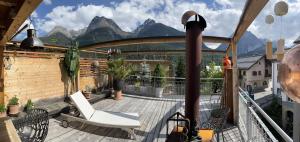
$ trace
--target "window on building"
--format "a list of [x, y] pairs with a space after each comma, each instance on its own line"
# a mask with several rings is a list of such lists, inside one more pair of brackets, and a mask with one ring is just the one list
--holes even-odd
[[258, 71], [258, 75], [261, 75], [261, 71]]
[[293, 102], [293, 100], [288, 97], [287, 96], [287, 100], [290, 102]]
[[262, 63], [258, 62], [259, 65]]
[[255, 81], [254, 83], [254, 87], [257, 87], [257, 83]]
[[246, 74], [246, 71], [243, 71], [243, 76], [247, 75]]
[[263, 84], [265, 86], [267, 86], [267, 81], [264, 81]]
[[257, 76], [257, 72], [255, 71], [253, 71], [252, 74], [253, 76]]

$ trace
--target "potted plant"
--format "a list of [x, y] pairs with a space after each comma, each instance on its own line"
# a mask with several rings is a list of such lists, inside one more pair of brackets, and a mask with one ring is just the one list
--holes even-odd
[[86, 85], [85, 88], [86, 89], [82, 92], [86, 99], [90, 99], [91, 97], [92, 91], [92, 87], [88, 85]]
[[108, 62], [107, 65], [108, 65], [108, 69], [107, 70], [108, 74], [112, 75], [113, 79], [113, 86], [115, 98], [117, 100], [121, 100], [122, 98], [122, 90], [124, 83], [124, 79], [130, 74], [131, 70], [131, 69], [124, 64], [124, 60], [121, 58], [120, 58]]
[[24, 108], [24, 111], [27, 112], [33, 109], [34, 108], [34, 104], [31, 99], [29, 99], [26, 104]]
[[165, 80], [166, 75], [165, 71], [161, 66], [160, 64], [157, 64], [154, 70], [152, 81], [152, 85], [154, 88], [154, 96], [157, 97], [162, 97], [163, 90], [166, 82], [166, 78]]
[[7, 110], [4, 104], [0, 104], [0, 118], [6, 117], [7, 115], [7, 111], [6, 113]]
[[10, 115], [17, 115], [19, 112], [19, 99], [15, 96], [13, 97], [9, 100], [8, 106], [9, 114]]

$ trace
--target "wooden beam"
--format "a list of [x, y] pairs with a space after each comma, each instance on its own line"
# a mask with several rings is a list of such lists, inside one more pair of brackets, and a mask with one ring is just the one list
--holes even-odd
[[[41, 47], [51, 49], [57, 50], [61, 50], [64, 51], [68, 49], [67, 47], [54, 45], [47, 44], [43, 44], [45, 45]], [[83, 52], [93, 53], [102, 54], [107, 54], [107, 52], [103, 50], [96, 50], [98, 51], [93, 50], [89, 51], [85, 50], [80, 50]], [[7, 42], [6, 45], [15, 45], [20, 46], [21, 42], [15, 41], [11, 42]]]
[[232, 41], [230, 45], [232, 50], [232, 64], [233, 64], [232, 66], [233, 72], [232, 76], [233, 86], [232, 92], [233, 90], [233, 116], [234, 124], [236, 124], [237, 125], [239, 121], [239, 99], [238, 90], [239, 92], [238, 86], [239, 88], [238, 80], [238, 76], [237, 59], [237, 49], [236, 42]]
[[0, 5], [8, 7], [12, 7], [18, 5], [15, 3], [3, 1], [0, 1]]
[[18, 29], [24, 22], [27, 18], [36, 8], [42, 1], [43, 0], [24, 0], [23, 4], [22, 5], [18, 11], [17, 14], [13, 20], [13, 21], [8, 27], [8, 29], [5, 34], [1, 41], [2, 43], [6, 43], [14, 34]]
[[[89, 45], [83, 46], [78, 49], [82, 50], [88, 50], [104, 48], [114, 47], [132, 45], [145, 44], [149, 44], [168, 43], [184, 43], [185, 41], [185, 36], [162, 36], [158, 37], [151, 37], [137, 38], [133, 38], [118, 40], [102, 42]], [[229, 44], [231, 40], [230, 38], [222, 37], [204, 36], [203, 39], [204, 42], [221, 43], [227, 43]]]
[[[242, 36], [246, 31], [251, 24], [255, 19], [260, 12], [262, 10], [269, 0], [247, 0], [247, 1], [244, 8], [243, 12], [241, 16], [237, 27], [232, 38], [235, 41], [233, 42], [238, 42]], [[228, 52], [228, 49], [227, 50]]]

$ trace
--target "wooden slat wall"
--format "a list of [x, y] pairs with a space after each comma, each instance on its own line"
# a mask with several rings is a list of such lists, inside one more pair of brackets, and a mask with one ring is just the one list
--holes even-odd
[[5, 79], [4, 82], [4, 91], [7, 96], [6, 104], [8, 99], [16, 95], [20, 98], [21, 105], [24, 105], [28, 99], [37, 100], [47, 98], [63, 96], [67, 87], [68, 78], [65, 70], [63, 66], [63, 59], [58, 57], [46, 58], [29, 57], [11, 56], [12, 65], [9, 70], [5, 69], [4, 74]]
[[103, 75], [107, 74], [106, 73], [107, 67], [107, 60], [105, 59], [100, 59], [96, 60], [99, 62], [99, 67], [97, 68], [92, 65], [95, 60], [93, 59], [81, 59], [80, 62], [80, 84], [79, 89], [81, 90], [85, 90], [86, 86], [89, 86], [95, 89], [97, 85], [98, 87], [100, 86], [106, 83], [106, 79]]

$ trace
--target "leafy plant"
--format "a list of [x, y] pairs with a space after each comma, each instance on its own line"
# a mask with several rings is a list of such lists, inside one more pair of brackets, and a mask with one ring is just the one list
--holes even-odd
[[26, 104], [25, 106], [27, 110], [30, 110], [34, 108], [34, 104], [31, 99], [29, 99]]
[[80, 59], [78, 47], [78, 43], [76, 41], [75, 45], [70, 47], [65, 54], [65, 57], [64, 62], [68, 72], [69, 76], [73, 79], [75, 79], [76, 76], [79, 70], [79, 59]]
[[7, 109], [4, 104], [0, 104], [0, 112], [6, 112]]
[[176, 69], [176, 73], [175, 71], [176, 77], [181, 77], [181, 78], [185, 77], [185, 64], [183, 62], [183, 58], [179, 57], [181, 58], [178, 58]]
[[113, 76], [114, 80], [123, 80], [125, 78], [131, 73], [132, 69], [124, 64], [124, 60], [121, 58], [117, 59], [116, 59], [108, 62], [107, 64], [108, 66], [107, 73]]
[[15, 96], [13, 97], [9, 100], [8, 106], [9, 105], [18, 105], [20, 103], [18, 101], [20, 100]]
[[140, 72], [143, 84], [148, 83], [150, 83], [150, 75], [151, 73], [149, 64], [147, 64], [145, 62], [141, 63], [141, 74]]
[[91, 92], [93, 88], [89, 85], [86, 85], [85, 88], [86, 93], [87, 92]]
[[79, 69], [79, 61], [80, 59], [78, 47], [78, 42], [74, 42], [76, 43], [72, 46], [70, 47], [69, 48], [65, 54], [64, 64], [68, 72], [68, 76], [69, 75], [72, 86], [71, 91], [74, 91], [75, 87], [75, 79], [78, 73]]
[[155, 83], [155, 87], [164, 87], [164, 86], [166, 82], [166, 78], [165, 80], [166, 74], [166, 73], [164, 69], [162, 68], [160, 64], [157, 64], [154, 70], [153, 76], [154, 76], [152, 79], [152, 83]]

